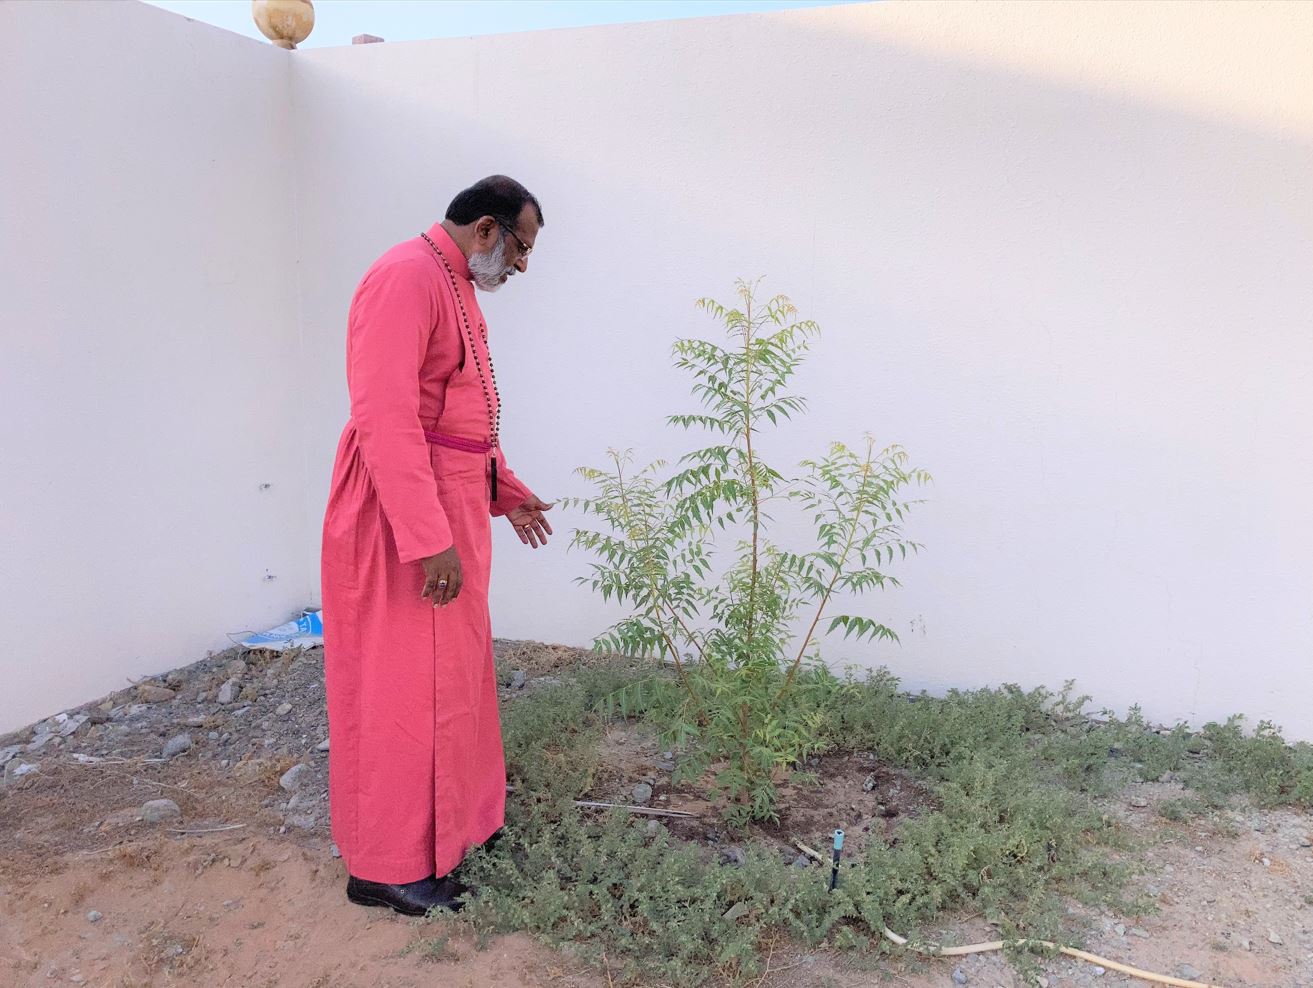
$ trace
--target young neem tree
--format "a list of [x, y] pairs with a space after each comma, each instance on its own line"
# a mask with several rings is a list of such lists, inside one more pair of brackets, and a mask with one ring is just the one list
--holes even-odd
[[[690, 373], [703, 411], [668, 417], [671, 425], [712, 434], [714, 444], [686, 453], [672, 473], [661, 460], [636, 470], [630, 452], [610, 451], [610, 467], [576, 471], [594, 486], [593, 496], [565, 501], [601, 523], [596, 529], [574, 531], [571, 543], [593, 553], [592, 575], [578, 581], [630, 607], [631, 613], [595, 641], [598, 649], [659, 658], [676, 672], [640, 681], [612, 699], [622, 715], [646, 714], [659, 725], [666, 740], [685, 752], [678, 774], [688, 778], [716, 766], [716, 783], [730, 798], [730, 821], [775, 818], [776, 784], [782, 773], [826, 746], [826, 697], [839, 685], [821, 662], [819, 637], [841, 628], [845, 638], [898, 640], [893, 630], [864, 615], [833, 612], [836, 600], [898, 583], [884, 568], [920, 545], [903, 538], [900, 526], [911, 503], [900, 496], [905, 487], [930, 481], [897, 445], [878, 450], [870, 436], [855, 450], [835, 441], [821, 459], [803, 461], [799, 475], [787, 478], [764, 460], [761, 439], [765, 430], [805, 410], [805, 400], [785, 390], [819, 330], [814, 322], [797, 320], [795, 307], [783, 295], [758, 303], [753, 283], [738, 283], [739, 309], [705, 299], [697, 304], [726, 326], [728, 344], [685, 338], [674, 345], [675, 366]], [[792, 551], [769, 538], [777, 507], [796, 505], [815, 526], [811, 549]], [[732, 543], [732, 556], [719, 570], [712, 563], [719, 540]]]

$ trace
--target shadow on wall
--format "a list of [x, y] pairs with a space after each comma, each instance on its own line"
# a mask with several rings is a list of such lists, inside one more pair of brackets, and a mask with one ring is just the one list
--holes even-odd
[[[607, 445], [635, 445], [644, 459], [687, 448], [682, 437], [658, 434], [664, 414], [688, 407], [684, 382], [668, 366], [672, 339], [713, 330], [690, 307], [696, 295], [727, 296], [735, 276], [765, 274], [826, 331], [798, 389], [812, 398], [812, 415], [780, 437], [776, 461], [786, 465], [830, 438], [852, 439], [868, 428], [905, 444], [938, 481], [913, 533], [931, 549], [905, 571], [907, 588], [873, 602], [905, 634], [902, 648], [864, 646], [841, 657], [890, 664], [914, 686], [1057, 682], [1071, 677], [1113, 705], [1145, 700], [1151, 716], [1216, 718], [1239, 708], [1313, 737], [1313, 724], [1285, 687], [1304, 665], [1313, 531], [1297, 495], [1313, 483], [1313, 468], [1288, 454], [1307, 445], [1313, 358], [1305, 333], [1312, 217], [1303, 179], [1313, 162], [1310, 139], [942, 57], [792, 17], [661, 24], [307, 53], [295, 64], [300, 106], [302, 310], [316, 392], [304, 407], [312, 450], [311, 514], [321, 513], [333, 445], [346, 410], [341, 353], [346, 306], [358, 277], [376, 254], [440, 216], [448, 195], [481, 174], [509, 170], [541, 195], [549, 221], [528, 282], [487, 301], [507, 408], [508, 449], [520, 474], [549, 496], [580, 490], [569, 468], [599, 460]], [[499, 635], [583, 642], [610, 614], [567, 581], [584, 563], [561, 552], [520, 559], [506, 540], [493, 600]]]

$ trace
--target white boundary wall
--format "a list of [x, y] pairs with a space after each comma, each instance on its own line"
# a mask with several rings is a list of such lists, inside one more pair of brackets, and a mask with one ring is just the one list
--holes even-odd
[[[908, 3], [310, 52], [298, 61], [297, 170], [304, 209], [302, 312], [324, 394], [310, 415], [319, 490], [343, 408], [341, 316], [357, 276], [376, 254], [440, 214], [448, 196], [476, 176], [507, 170], [541, 196], [548, 221], [528, 275], [488, 302], [511, 462], [544, 497], [582, 492], [571, 467], [601, 461], [608, 445], [656, 457], [688, 448], [662, 430], [662, 417], [691, 404], [667, 354], [675, 336], [716, 331], [690, 304], [698, 295], [728, 296], [735, 277], [763, 275], [822, 325], [825, 335], [800, 384], [813, 413], [765, 444], [784, 467], [834, 439], [900, 441], [937, 480], [908, 529], [929, 551], [897, 571], [906, 585], [870, 603], [904, 638], [901, 647], [837, 645], [835, 659], [889, 665], [912, 686], [1059, 685], [1069, 678], [1110, 706], [1142, 702], [1153, 718], [1275, 717], [1294, 735], [1313, 737], [1307, 685], [1313, 641], [1313, 336], [1313, 152], [1310, 8], [1298, 5], [938, 4]], [[499, 635], [585, 643], [609, 613], [569, 580], [585, 571], [585, 558], [553, 549], [532, 554], [500, 532], [493, 621]]]
[[[548, 221], [528, 276], [488, 301], [512, 463], [544, 497], [582, 492], [570, 469], [630, 444], [643, 456], [668, 456], [684, 447], [660, 423], [689, 402], [667, 354], [675, 336], [716, 331], [690, 305], [701, 294], [727, 297], [735, 277], [765, 275], [826, 332], [799, 385], [813, 412], [769, 442], [778, 466], [865, 431], [902, 443], [937, 480], [908, 529], [929, 551], [898, 570], [906, 587], [871, 600], [869, 610], [901, 632], [902, 646], [836, 646], [835, 660], [888, 665], [914, 687], [1060, 684], [1067, 678], [1119, 710], [1138, 700], [1153, 718], [1274, 717], [1294, 736], [1313, 738], [1306, 683], [1313, 632], [1313, 453], [1313, 277], [1313, 88], [1304, 52], [1313, 36], [1311, 8], [1293, 4], [937, 4], [903, 3], [482, 38], [282, 53], [159, 15], [149, 29], [191, 39], [181, 90], [232, 108], [227, 131], [198, 127], [231, 168], [198, 170], [198, 136], [158, 117], [157, 152], [177, 200], [172, 237], [198, 217], [253, 238], [217, 278], [206, 246], [194, 268], [178, 250], [100, 258], [76, 311], [36, 324], [48, 336], [17, 387], [19, 420], [47, 423], [5, 492], [47, 526], [25, 521], [7, 603], [45, 601], [37, 624], [5, 621], [9, 685], [45, 682], [18, 664], [25, 648], [65, 663], [64, 703], [96, 693], [93, 663], [122, 677], [149, 615], [162, 625], [153, 667], [177, 663], [220, 631], [314, 597], [319, 515], [346, 402], [341, 363], [345, 308], [359, 275], [378, 253], [437, 219], [454, 190], [488, 172], [509, 171], [541, 196]], [[557, 518], [558, 543], [533, 555], [499, 529], [493, 619], [498, 635], [584, 643], [613, 615], [572, 583], [587, 561], [562, 549], [573, 519]], [[141, 295], [152, 263], [176, 264], [168, 302], [105, 330], [202, 351], [208, 373], [170, 378], [163, 360], [151, 365], [155, 407], [183, 415], [205, 391], [199, 418], [144, 430], [138, 385], [95, 373], [122, 355], [107, 332], [86, 335], [85, 358], [50, 332], [83, 332], [87, 314]], [[203, 494], [223, 525], [141, 560], [143, 518], [174, 515], [173, 534]], [[77, 463], [51, 467], [82, 413], [136, 425], [137, 458], [79, 434]], [[150, 42], [102, 17], [93, 35], [107, 50], [149, 53], [152, 79], [174, 78], [164, 59], [181, 45]], [[303, 439], [308, 477], [279, 502], [254, 499], [254, 486], [297, 460]], [[107, 542], [66, 520], [95, 511], [117, 519]], [[211, 333], [174, 331], [199, 292]], [[294, 113], [276, 95], [277, 74], [290, 64]], [[251, 588], [245, 580], [267, 566], [291, 577]], [[41, 238], [64, 245], [61, 226], [40, 215]], [[218, 184], [197, 190], [176, 156]], [[94, 499], [69, 487], [86, 473], [98, 481]], [[200, 422], [212, 446], [184, 446]], [[108, 171], [121, 159], [103, 149], [91, 158]], [[24, 717], [50, 712], [20, 697]], [[70, 243], [58, 264], [88, 256]], [[51, 375], [68, 401], [49, 401]]]
[[185, 664], [229, 643], [226, 633], [265, 628], [311, 600], [313, 567], [304, 549], [311, 526], [304, 515], [305, 458], [295, 410], [303, 383], [296, 301], [289, 58], [282, 51], [142, 5], [80, 1], [76, 3], [0, 3], [0, 414], [5, 422], [0, 454], [0, 732], [128, 684], [127, 679]]

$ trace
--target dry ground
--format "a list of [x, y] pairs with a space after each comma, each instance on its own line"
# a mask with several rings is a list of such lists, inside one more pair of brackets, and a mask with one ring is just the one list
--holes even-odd
[[[78, 984], [116, 988], [164, 985], [322, 987], [335, 986], [603, 986], [609, 975], [520, 935], [479, 942], [463, 925], [409, 920], [350, 905], [342, 893], [346, 876], [327, 829], [325, 731], [321, 654], [313, 650], [293, 655], [223, 653], [46, 722], [52, 739], [6, 758], [0, 796], [0, 986]], [[1169, 823], [1153, 812], [1156, 802], [1180, 794], [1175, 784], [1133, 786], [1119, 812], [1150, 840], [1143, 889], [1159, 906], [1152, 916], [1099, 916], [1088, 949], [1119, 961], [1179, 976], [1187, 964], [1206, 981], [1235, 988], [1313, 988], [1313, 820], [1298, 812], [1239, 809], [1204, 822]], [[854, 851], [927, 805], [929, 796], [915, 780], [852, 754], [820, 761], [821, 788], [794, 790], [779, 826], [758, 828], [753, 838], [776, 845], [784, 861], [796, 859], [798, 838], [823, 851], [825, 834], [842, 825]], [[894, 961], [820, 951], [809, 953], [779, 942], [759, 988], [886, 985], [919, 988], [952, 985], [955, 967], [967, 984], [1010, 988], [1023, 982], [1001, 957]], [[705, 813], [710, 804], [693, 786], [672, 787], [664, 754], [640, 731], [616, 728], [608, 737], [606, 767], [595, 780], [591, 798], [628, 802], [635, 783], [652, 784], [654, 805]], [[587, 652], [535, 643], [497, 642], [500, 666], [525, 672], [525, 684], [505, 687], [505, 702], [552, 679], [562, 668], [593, 659]], [[1049, 988], [1133, 983], [1062, 958], [1043, 966]], [[733, 852], [729, 837], [707, 815], [671, 826], [675, 834]], [[943, 933], [959, 940], [992, 939], [992, 931], [977, 918], [966, 917]], [[152, 823], [139, 818], [144, 802], [171, 799], [180, 813]], [[29, 727], [0, 740], [0, 751], [40, 740]], [[165, 743], [185, 732], [191, 746], [165, 759]], [[289, 790], [279, 780], [294, 765], [306, 766]]]

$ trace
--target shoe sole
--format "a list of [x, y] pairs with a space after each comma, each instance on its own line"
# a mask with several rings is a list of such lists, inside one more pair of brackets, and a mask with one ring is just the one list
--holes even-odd
[[[389, 901], [354, 892], [348, 892], [347, 896], [350, 902], [361, 906], [389, 908], [403, 915], [418, 917], [427, 915], [428, 909], [418, 910], [406, 908]], [[447, 903], [437, 905], [432, 908], [446, 909], [457, 912], [460, 908], [460, 903]]]

